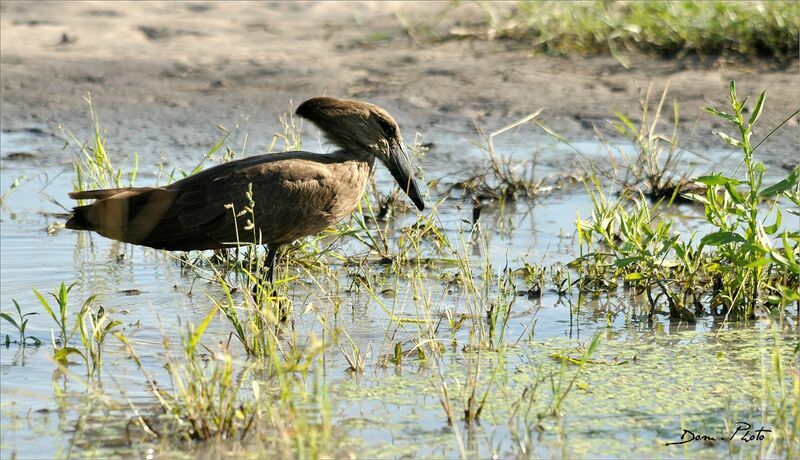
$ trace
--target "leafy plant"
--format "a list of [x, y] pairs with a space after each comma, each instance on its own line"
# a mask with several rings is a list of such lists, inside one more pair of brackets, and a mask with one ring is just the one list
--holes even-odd
[[[753, 127], [758, 120], [764, 107], [766, 92], [762, 92], [752, 109], [749, 118], [745, 119], [746, 99], [740, 101], [737, 97], [735, 83], [731, 81], [729, 88], [730, 114], [708, 106], [705, 110], [726, 121], [738, 131], [738, 136], [734, 137], [723, 132], [716, 133], [727, 144], [742, 149], [745, 180], [721, 174], [706, 175], [697, 179], [708, 187], [705, 196], [694, 196], [695, 200], [705, 205], [706, 220], [718, 230], [701, 238], [701, 245], [716, 247], [722, 263], [729, 267], [724, 276], [724, 300], [732, 306], [743, 307], [751, 314], [758, 304], [763, 290], [769, 283], [767, 276], [771, 265], [776, 265], [797, 276], [800, 272], [797, 253], [800, 231], [780, 231], [782, 214], [778, 202], [779, 198], [787, 192], [797, 188], [800, 175], [800, 167], [795, 168], [786, 178], [768, 187], [762, 186], [766, 167], [754, 157], [755, 148], [751, 142]], [[783, 242], [783, 248], [774, 244], [777, 237]], [[774, 215], [774, 222], [766, 224], [767, 217]], [[771, 291], [782, 294], [782, 291], [772, 286]], [[793, 295], [784, 301], [796, 300]], [[796, 243], [792, 248], [791, 239]]]
[[[23, 314], [17, 300], [11, 299], [14, 305], [17, 313], [17, 319], [15, 319], [9, 314], [4, 312], [0, 312], [0, 317], [14, 327], [19, 333], [18, 343], [23, 346], [29, 345], [38, 346], [41, 344], [41, 340], [36, 337], [30, 336], [26, 336], [26, 331], [28, 320], [27, 316], [37, 315], [38, 313], [34, 312], [30, 312]], [[6, 334], [5, 344], [7, 346], [12, 342], [8, 334]]]
[[[86, 367], [86, 371], [87, 375], [99, 375], [102, 367], [102, 349], [106, 336], [110, 333], [112, 333], [122, 325], [121, 321], [111, 319], [104, 308], [101, 305], [96, 312], [91, 309], [91, 302], [86, 302], [78, 316], [78, 327], [84, 350], [76, 352], [83, 357]], [[87, 328], [87, 320], [89, 325]]]
[[[49, 294], [57, 302], [55, 307], [51, 306], [49, 302], [39, 291], [34, 288], [34, 293], [41, 304], [56, 324], [59, 334], [57, 340], [54, 332], [51, 333], [51, 339], [54, 350], [56, 360], [60, 362], [65, 362], [68, 355], [79, 350], [68, 346], [70, 340], [77, 331], [78, 325], [77, 323], [71, 325], [68, 316], [68, 296], [71, 291], [78, 283], [74, 283], [68, 286], [62, 282], [58, 290]], [[93, 302], [96, 296], [90, 296], [84, 303], [82, 311]]]
[[[70, 319], [68, 309], [68, 295], [77, 284], [76, 282], [68, 286], [62, 282], [58, 290], [49, 295], [56, 301], [56, 306], [52, 306], [49, 301], [37, 290], [33, 290], [41, 304], [56, 324], [58, 331], [58, 338], [52, 333], [51, 337], [55, 360], [61, 364], [67, 364], [67, 360], [70, 355], [79, 355], [84, 361], [86, 368], [86, 376], [99, 375], [102, 362], [102, 346], [108, 334], [112, 333], [122, 325], [120, 321], [111, 319], [102, 305], [95, 312], [92, 307], [97, 295], [91, 296], [85, 300], [73, 323]], [[83, 350], [68, 344], [78, 331]]]
[[[657, 205], [649, 205], [640, 192], [638, 199], [625, 192], [616, 200], [605, 194], [596, 175], [590, 175], [586, 185], [594, 207], [590, 220], [578, 220], [579, 257], [569, 265], [582, 273], [577, 285], [583, 291], [597, 292], [614, 290], [618, 279], [643, 291], [651, 305], [651, 315], [661, 301], [665, 301], [673, 318], [690, 321], [708, 305], [713, 314], [721, 306], [725, 313], [740, 318], [751, 317], [759, 305], [776, 306], [800, 301], [797, 284], [800, 277], [800, 229], [782, 230], [780, 199], [785, 198], [798, 205], [800, 168], [796, 168], [783, 179], [770, 186], [763, 186], [766, 167], [753, 156], [758, 146], [751, 143], [753, 128], [764, 109], [765, 93], [761, 95], [746, 119], [746, 99], [742, 102], [736, 97], [735, 84], [731, 81], [729, 93], [732, 114], [712, 108], [706, 110], [728, 122], [738, 130], [738, 137], [717, 133], [722, 140], [741, 149], [744, 179], [719, 173], [700, 177], [696, 180], [706, 188], [703, 194], [691, 193], [684, 196], [704, 205], [706, 221], [714, 227], [713, 231], [683, 239], [672, 230], [673, 219], [656, 213]], [[711, 298], [705, 302], [701, 300], [706, 294]]]

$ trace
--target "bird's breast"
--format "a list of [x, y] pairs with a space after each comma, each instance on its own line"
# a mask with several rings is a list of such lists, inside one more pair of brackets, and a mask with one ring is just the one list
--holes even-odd
[[326, 188], [326, 193], [331, 199], [326, 203], [325, 212], [329, 214], [333, 224], [351, 214], [357, 207], [363, 195], [370, 173], [370, 166], [364, 162], [352, 161], [335, 165], [331, 168], [333, 172], [331, 177], [322, 182], [324, 188]]
[[[264, 216], [261, 227], [263, 233], [269, 237], [270, 242], [279, 243], [288, 243], [300, 238], [318, 233], [348, 216], [356, 209], [361, 198], [370, 175], [371, 169], [369, 163], [358, 161], [347, 161], [328, 165], [324, 171], [319, 171], [314, 174], [285, 177], [282, 182], [283, 196], [292, 198], [292, 203], [274, 203], [264, 202], [265, 209], [255, 214]], [[284, 209], [280, 216], [272, 216], [276, 209]]]

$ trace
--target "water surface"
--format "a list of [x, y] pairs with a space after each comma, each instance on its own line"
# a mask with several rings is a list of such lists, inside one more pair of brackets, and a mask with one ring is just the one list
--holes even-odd
[[[680, 323], [659, 315], [649, 324], [640, 300], [623, 293], [595, 298], [563, 297], [548, 289], [540, 296], [530, 296], [524, 281], [516, 277], [504, 352], [463, 352], [471, 340], [466, 330], [437, 332], [445, 344], [453, 337], [457, 344], [435, 360], [410, 359], [398, 366], [381, 364], [398, 340], [408, 346], [419, 331], [414, 323], [399, 329], [379, 303], [363, 290], [339, 291], [339, 308], [306, 274], [294, 269], [299, 278], [289, 290], [295, 310], [292, 326], [297, 337], [306, 341], [323, 337], [319, 316], [346, 330], [367, 358], [364, 374], [347, 372], [347, 362], [336, 347], [326, 349], [324, 368], [314, 368], [329, 388], [331, 421], [339, 455], [350, 451], [360, 457], [456, 457], [467, 451], [473, 455], [582, 457], [602, 454], [609, 457], [768, 456], [767, 444], [732, 441], [665, 446], [689, 429], [724, 437], [741, 421], [771, 427], [770, 408], [764, 403], [782, 383], [773, 369], [773, 352], [796, 367], [797, 333], [775, 333], [767, 318], [748, 325], [730, 325], [721, 318], [702, 318], [695, 324]], [[207, 276], [183, 270], [176, 254], [112, 242], [100, 236], [60, 229], [72, 204], [66, 195], [73, 187], [72, 151], [57, 137], [29, 131], [2, 133], [0, 187], [5, 196], [0, 217], [2, 311], [10, 312], [14, 298], [26, 312], [35, 311], [26, 332], [44, 341], [41, 347], [0, 347], [0, 376], [2, 380], [2, 458], [26, 458], [161, 454], [178, 455], [175, 446], [128, 438], [126, 431], [132, 408], [154, 411], [155, 403], [143, 376], [114, 337], [106, 341], [102, 397], [84, 392], [80, 365], [68, 367], [74, 375], [61, 375], [52, 359], [51, 323], [31, 291], [51, 292], [61, 283], [78, 283], [70, 295], [72, 315], [91, 294], [119, 321], [149, 372], [166, 382], [164, 340], [176, 345], [187, 325], [200, 323], [223, 293]], [[581, 183], [541, 197], [484, 206], [478, 227], [472, 227], [473, 204], [455, 194], [438, 208], [439, 223], [457, 248], [468, 253], [474, 268], [488, 264], [498, 280], [505, 268], [518, 269], [527, 264], [563, 264], [575, 257], [574, 219], [591, 215], [591, 203]], [[633, 154], [627, 146], [618, 151], [594, 141], [576, 142], [573, 149], [545, 137], [522, 133], [497, 139], [495, 148], [516, 160], [536, 159], [536, 177], [574, 173], [576, 162]], [[469, 139], [440, 139], [421, 161], [428, 180], [441, 177], [428, 202], [439, 200], [446, 189], [475, 170], [484, 156]], [[490, 394], [479, 425], [449, 424], [439, 400], [443, 384], [458, 396], [476, 359], [480, 364], [479, 391]], [[457, 275], [455, 267], [434, 264], [423, 286], [435, 312], [470, 313], [464, 292], [441, 281]], [[388, 280], [393, 289], [377, 296], [399, 316], [419, 318], [425, 314], [410, 280]], [[567, 383], [579, 370], [558, 357], [579, 357], [583, 347], [599, 332], [601, 344], [554, 415], [545, 415], [558, 397], [554, 382]], [[672, 208], [684, 233], [703, 228], [702, 210], [683, 203]], [[138, 186], [156, 182], [160, 152], [141, 152]], [[231, 326], [221, 315], [212, 322], [202, 341], [210, 345], [229, 339]], [[738, 169], [735, 162], [711, 163], [687, 152], [684, 165], [698, 171]], [[190, 171], [204, 152], [170, 151], [173, 165]], [[352, 286], [352, 269], [334, 261], [334, 275], [340, 286]], [[349, 254], [365, 253], [367, 249], [355, 240], [338, 241], [334, 249]], [[413, 215], [399, 215], [390, 228], [393, 245], [401, 228], [414, 222]], [[390, 190], [390, 176], [380, 169], [377, 184], [383, 192]], [[379, 277], [387, 268], [376, 263], [367, 270]], [[784, 173], [772, 167], [768, 181], [778, 181]], [[720, 158], [729, 151], [704, 152], [704, 158]], [[2, 323], [2, 338], [14, 331]], [[388, 328], [400, 333], [387, 338]], [[432, 258], [449, 256], [431, 251]]]

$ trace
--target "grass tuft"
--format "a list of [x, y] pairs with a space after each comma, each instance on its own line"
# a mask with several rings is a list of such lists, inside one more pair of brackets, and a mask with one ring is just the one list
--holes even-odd
[[488, 4], [482, 31], [474, 31], [479, 35], [508, 39], [528, 43], [532, 48], [546, 53], [562, 55], [576, 52], [587, 54], [613, 54], [625, 63], [624, 55], [634, 51], [651, 53], [666, 57], [697, 56], [701, 58], [770, 58], [781, 64], [789, 64], [797, 59], [800, 31], [800, 3], [792, 1], [717, 1], [598, 1], [578, 2], [556, 1], [520, 1], [513, 10], [504, 14], [496, 11]]

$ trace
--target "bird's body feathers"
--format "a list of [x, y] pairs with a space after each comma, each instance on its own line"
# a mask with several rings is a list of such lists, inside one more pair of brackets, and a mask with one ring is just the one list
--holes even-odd
[[164, 187], [127, 188], [70, 193], [73, 199], [97, 199], [92, 205], [77, 207], [72, 218], [67, 223], [67, 228], [91, 230], [112, 239], [161, 249], [176, 250], [214, 249], [235, 246], [239, 243], [285, 244], [305, 236], [315, 234], [336, 223], [351, 213], [357, 206], [366, 184], [372, 165], [367, 161], [350, 158], [336, 153], [326, 155], [299, 151], [253, 157], [218, 165]]
[[421, 211], [424, 207], [395, 121], [386, 111], [372, 104], [327, 97], [312, 98], [300, 105], [295, 113], [315, 123], [339, 149], [331, 154], [321, 154], [299, 151], [254, 156], [218, 165], [166, 186], [83, 191], [69, 194], [72, 199], [94, 199], [95, 203], [76, 207], [66, 225], [69, 229], [90, 230], [115, 240], [167, 250], [200, 250], [232, 247], [242, 243], [266, 244], [276, 247], [319, 232], [348, 216], [358, 205], [377, 158], [387, 166], [399, 184]]

